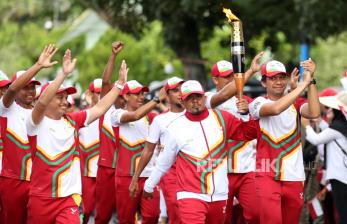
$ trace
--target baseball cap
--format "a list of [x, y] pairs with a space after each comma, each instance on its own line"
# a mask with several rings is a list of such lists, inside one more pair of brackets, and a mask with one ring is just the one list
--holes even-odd
[[195, 93], [196, 94], [205, 94], [205, 92], [203, 88], [199, 82], [195, 80], [191, 80], [184, 82], [181, 87], [181, 90], [182, 100], [184, 100], [190, 95]]
[[[76, 88], [71, 86], [70, 87], [66, 87], [62, 84], [59, 88], [56, 93], [57, 94], [64, 92], [67, 92], [68, 96], [69, 95], [73, 94], [77, 92]], [[42, 86], [40, 94], [41, 95], [46, 88], [53, 82], [51, 81], [50, 81], [46, 83]]]
[[266, 63], [262, 66], [261, 73], [264, 76], [268, 77], [272, 77], [279, 74], [287, 74], [285, 66], [281, 62], [274, 60], [273, 60]]
[[[13, 74], [11, 81], [12, 82], [13, 82], [18, 78], [23, 75], [26, 71], [22, 70], [21, 71], [17, 71], [17, 72]], [[35, 83], [33, 84], [37, 85], [41, 85], [42, 84], [33, 77], [27, 84]]]
[[173, 77], [169, 79], [168, 79], [164, 86], [165, 91], [167, 92], [167, 91], [175, 88], [179, 85], [185, 82], [183, 79], [177, 77]]
[[337, 91], [332, 88], [329, 87], [324, 89], [317, 95], [320, 97], [334, 96], [337, 95]]
[[147, 92], [149, 92], [149, 88], [146, 86], [141, 85], [138, 81], [134, 80], [129, 80], [131, 81], [126, 82], [122, 91], [122, 95], [125, 94], [136, 94], [142, 91]]
[[11, 82], [8, 78], [6, 74], [2, 71], [0, 69], [0, 87], [3, 87], [8, 85], [12, 83]]
[[228, 61], [224, 60], [220, 60], [222, 61], [219, 61], [212, 66], [212, 71], [211, 69], [212, 76], [216, 77], [221, 76], [219, 77], [224, 77], [229, 75], [233, 73], [234, 72], [232, 63]]
[[89, 90], [92, 92], [99, 93], [101, 92], [102, 84], [102, 79], [98, 78], [99, 79], [94, 79], [89, 85]]
[[332, 96], [319, 97], [319, 99], [320, 103], [328, 107], [338, 110], [343, 111], [347, 111], [347, 91], [342, 91], [337, 94], [338, 95]]

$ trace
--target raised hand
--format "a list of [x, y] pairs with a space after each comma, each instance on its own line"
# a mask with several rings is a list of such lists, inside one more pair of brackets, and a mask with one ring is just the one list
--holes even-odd
[[55, 53], [57, 52], [58, 48], [56, 48], [54, 44], [50, 44], [47, 46], [45, 46], [44, 50], [43, 50], [38, 59], [37, 64], [43, 67], [44, 68], [52, 67], [54, 65], [58, 63], [59, 62], [55, 61], [51, 62], [51, 60]]
[[122, 60], [121, 66], [119, 72], [118, 83], [122, 85], [124, 85], [125, 84], [127, 80], [127, 76], [129, 69], [127, 66], [127, 65], [125, 61], [126, 60]]
[[297, 87], [298, 81], [300, 77], [300, 75], [299, 71], [296, 67], [292, 70], [290, 80], [290, 89], [293, 90]]
[[309, 59], [304, 61], [300, 63], [302, 67], [306, 70], [311, 73], [311, 75], [312, 77], [316, 69], [316, 65], [314, 61], [310, 58]]
[[116, 55], [122, 50], [124, 46], [123, 42], [119, 41], [115, 41], [117, 42], [113, 42], [112, 45], [112, 52], [115, 56]]
[[312, 79], [316, 67], [314, 62], [313, 62], [310, 57], [309, 59], [302, 62], [300, 64], [304, 69], [304, 73], [303, 78], [306, 83], [310, 83]]
[[158, 95], [160, 102], [162, 102], [166, 100], [167, 95], [164, 87], [162, 87], [159, 92], [159, 95]]
[[66, 77], [67, 76], [74, 70], [77, 60], [75, 57], [72, 61], [71, 54], [70, 48], [69, 50], [68, 48], [65, 52], [63, 59], [63, 64], [62, 62], [63, 68], [63, 73]]
[[260, 71], [262, 64], [261, 66], [260, 60], [264, 53], [263, 51], [259, 53], [253, 58], [253, 59], [251, 63], [251, 67], [250, 68], [253, 72], [254, 73]]

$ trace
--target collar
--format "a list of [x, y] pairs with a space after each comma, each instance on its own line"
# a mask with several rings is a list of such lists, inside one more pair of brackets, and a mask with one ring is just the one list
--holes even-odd
[[204, 112], [203, 110], [200, 114], [196, 115], [192, 114], [191, 113], [187, 111], [185, 113], [185, 117], [186, 115], [187, 119], [194, 122], [201, 121], [208, 117], [209, 113], [208, 109], [206, 108], [205, 107]]

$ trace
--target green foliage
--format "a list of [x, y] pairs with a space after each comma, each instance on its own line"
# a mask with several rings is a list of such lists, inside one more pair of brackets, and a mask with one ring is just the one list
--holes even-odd
[[168, 78], [164, 71], [165, 64], [172, 63], [174, 67], [175, 75], [182, 76], [182, 67], [179, 61], [175, 57], [174, 53], [169, 48], [165, 47], [163, 42], [161, 26], [159, 22], [154, 22], [145, 30], [142, 39], [136, 39], [130, 35], [115, 29], [108, 31], [91, 51], [84, 51], [78, 54], [78, 58], [79, 82], [85, 87], [93, 79], [101, 76], [104, 68], [111, 53], [111, 43], [116, 40], [120, 40], [124, 42], [125, 46], [121, 53], [117, 57], [114, 72], [114, 77], [117, 77], [120, 63], [122, 59], [126, 60], [129, 70], [128, 80], [135, 79], [142, 83], [147, 85], [154, 80], [162, 80]]

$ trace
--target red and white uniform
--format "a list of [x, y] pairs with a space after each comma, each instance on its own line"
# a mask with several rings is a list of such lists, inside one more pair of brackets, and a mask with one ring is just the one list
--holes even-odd
[[116, 205], [115, 186], [115, 175], [116, 157], [117, 155], [115, 141], [116, 143], [115, 135], [111, 123], [111, 115], [115, 108], [114, 106], [111, 106], [109, 110], [102, 116], [100, 117], [99, 122], [100, 149], [100, 151], [98, 162], [98, 167], [96, 181], [96, 210], [95, 223], [98, 224], [108, 223], [112, 217], [112, 213], [115, 212]]
[[157, 223], [159, 216], [159, 193], [157, 190], [153, 199], [146, 200], [142, 197], [143, 185], [145, 180], [151, 173], [154, 166], [155, 158], [155, 153], [151, 160], [140, 175], [139, 184], [139, 194], [133, 199], [130, 198], [128, 190], [133, 175], [135, 171], [141, 155], [148, 134], [150, 122], [155, 115], [151, 113], [137, 121], [126, 123], [121, 123], [120, 120], [123, 114], [128, 111], [122, 109], [118, 109], [112, 112], [111, 120], [112, 124], [117, 130], [119, 138], [119, 142], [117, 142], [118, 152], [117, 151], [116, 174], [116, 206], [118, 218], [120, 223], [131, 223], [135, 222], [135, 214], [139, 203], [141, 207], [142, 223]]
[[98, 161], [100, 150], [99, 124], [99, 118], [91, 123], [86, 127], [83, 128], [79, 130], [79, 145], [81, 152], [81, 158], [82, 175], [87, 177], [91, 177], [95, 178], [97, 173], [98, 165]]
[[[33, 169], [30, 190], [30, 197], [28, 205], [29, 215], [28, 223], [52, 223], [67, 217], [67, 223], [79, 223], [79, 213], [78, 208], [81, 198], [81, 181], [80, 154], [78, 148], [78, 132], [86, 123], [88, 114], [88, 110], [70, 114], [63, 117], [59, 120], [54, 120], [45, 116], [39, 125], [35, 125], [30, 117], [27, 123], [28, 134], [30, 137], [30, 143], [35, 153], [33, 164]], [[46, 207], [50, 202], [51, 206]]]
[[[228, 144], [228, 173], [246, 173], [255, 171], [256, 151], [255, 144], [256, 146], [256, 141], [254, 140], [250, 142], [230, 140]], [[247, 121], [250, 119], [249, 115], [242, 115], [238, 112], [236, 104], [237, 98], [234, 96], [222, 104], [217, 107], [217, 109], [226, 111], [230, 113], [236, 117], [245, 121]], [[210, 105], [211, 100], [215, 93], [207, 92], [205, 95], [207, 96], [206, 101], [206, 106], [211, 109], [211, 103]], [[250, 102], [252, 100], [249, 98], [246, 99]]]
[[31, 113], [31, 109], [26, 109], [20, 106], [15, 102], [12, 103], [10, 107], [6, 108], [3, 104], [2, 98], [0, 101], [0, 121], [1, 135], [3, 143], [2, 156], [1, 183], [1, 193], [2, 214], [5, 223], [22, 223], [26, 221], [27, 215], [27, 210], [26, 206], [29, 198], [29, 184], [31, 172], [32, 160], [32, 154], [27, 136], [26, 121], [28, 117]]
[[[255, 169], [256, 157], [256, 140], [248, 141], [237, 141], [229, 139], [227, 144], [228, 156], [228, 172], [229, 190], [226, 214], [225, 224], [231, 223], [234, 197], [236, 196], [243, 209], [243, 215], [248, 223], [259, 223], [259, 217], [257, 205], [253, 202], [256, 201]], [[222, 104], [217, 107], [217, 109], [223, 110], [228, 112], [240, 119], [247, 121], [250, 119], [250, 115], [241, 115], [238, 111], [236, 103], [238, 99], [234, 96]], [[206, 106], [211, 109], [211, 99], [216, 93], [208, 92], [204, 94], [207, 96], [206, 101]], [[251, 98], [245, 98], [250, 102]]]
[[99, 125], [99, 118], [91, 123], [86, 127], [79, 129], [79, 145], [81, 156], [81, 162], [82, 184], [82, 196], [83, 210], [84, 216], [83, 223], [88, 223], [90, 215], [93, 211], [95, 206], [95, 202], [96, 176], [98, 167], [97, 164], [99, 156], [100, 150]]
[[[180, 219], [179, 217], [178, 206], [176, 196], [177, 187], [176, 168], [174, 164], [166, 175], [162, 178], [161, 182], [161, 186], [162, 190], [165, 200], [168, 215], [169, 219], [169, 223], [178, 223]], [[150, 124], [149, 134], [147, 138], [148, 142], [155, 144], [160, 143], [160, 149], [165, 149], [165, 145], [168, 138], [166, 129], [167, 129], [169, 125], [181, 116], [184, 116], [184, 112], [176, 113], [169, 111], [159, 115], [155, 117], [151, 125]]]
[[303, 103], [303, 101], [298, 100], [292, 105], [280, 114], [276, 116], [260, 117], [259, 114], [260, 109], [264, 104], [274, 102], [269, 99], [262, 97], [258, 97], [249, 106], [251, 115], [256, 119], [259, 119], [260, 131], [258, 135], [257, 154], [257, 160], [256, 165], [257, 169], [256, 180], [258, 190], [260, 215], [260, 219], [261, 223], [298, 223], [301, 210], [304, 201], [303, 194], [303, 183], [305, 177], [302, 153], [301, 138], [300, 113]]
[[[166, 173], [176, 159], [176, 169], [178, 186], [177, 197], [181, 219], [182, 223], [199, 223], [197, 219], [205, 218], [205, 222], [210, 223], [209, 214], [219, 211], [218, 216], [219, 223], [224, 221], [223, 207], [225, 207], [228, 194], [227, 163], [227, 152], [226, 148], [227, 140], [231, 138], [238, 140], [244, 139], [249, 140], [253, 138], [252, 133], [257, 129], [254, 121], [243, 123], [229, 113], [223, 111], [206, 109], [202, 114], [196, 116], [186, 113], [174, 121], [168, 128], [170, 139], [157, 162], [155, 169], [150, 177], [145, 184], [145, 191], [152, 192], [162, 176]], [[208, 204], [201, 206], [208, 210], [202, 213], [200, 206], [196, 205], [197, 201]], [[186, 202], [194, 200], [188, 203]]]
[[14, 101], [8, 109], [3, 105], [3, 101], [1, 99], [0, 104], [0, 110], [1, 134], [4, 148], [2, 165], [1, 176], [22, 180], [30, 181], [31, 168], [32, 164], [30, 147], [27, 135], [26, 124], [25, 126], [27, 117], [31, 114], [32, 109], [26, 109], [20, 106]]

